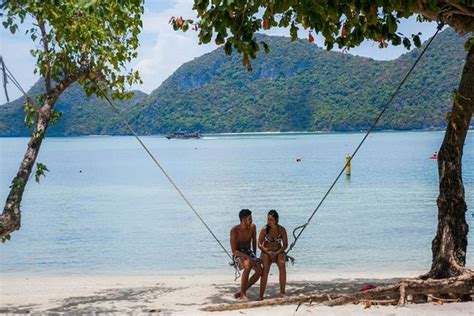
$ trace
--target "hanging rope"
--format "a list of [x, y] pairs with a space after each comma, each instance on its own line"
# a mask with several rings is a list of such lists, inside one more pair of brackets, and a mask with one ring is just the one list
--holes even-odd
[[[401, 88], [425, 52], [444, 25], [442, 22], [438, 22], [437, 29], [435, 33], [428, 42], [414, 63], [396, 89], [391, 96], [389, 100], [370, 127], [361, 141], [353, 153], [344, 165], [342, 169], [337, 176], [319, 203], [316, 208], [308, 219], [306, 223], [297, 227], [293, 230], [293, 234], [294, 240], [286, 253], [287, 254], [293, 249], [295, 245], [299, 238], [323, 203], [341, 176], [344, 172], [345, 168], [349, 165], [354, 156], [356, 155], [360, 148], [379, 121], [382, 116], [390, 105]], [[293, 265], [295, 259], [287, 255], [288, 258]]]
[[146, 152], [150, 157], [179, 194], [205, 227], [213, 237], [227, 255], [232, 261], [233, 266], [235, 271], [235, 280], [240, 276], [240, 272], [238, 268], [235, 264], [233, 257], [223, 245], [203, 219], [191, 203], [179, 188], [173, 180], [155, 157], [143, 142], [138, 135], [133, 129], [121, 112], [117, 108], [106, 94], [94, 80], [94, 84], [95, 84], [99, 91], [119, 117], [120, 117], [125, 124], [127, 128], [137, 140]]
[[[7, 77], [23, 95], [26, 99], [26, 102], [33, 104], [34, 104], [33, 100], [31, 99], [19, 83], [5, 64], [3, 60], [0, 55], [2, 66], [3, 75], [6, 81]], [[5, 82], [4, 80], [5, 92], [6, 94], [6, 87]], [[7, 98], [8, 100], [8, 96], [7, 94]]]
[[[428, 42], [414, 63], [377, 117], [353, 153], [335, 179], [332, 184], [308, 219], [306, 223], [297, 227], [293, 231], [294, 240], [286, 253], [289, 260], [294, 264], [294, 258], [287, 255], [294, 247], [299, 238], [323, 203], [343, 173], [348, 164], [349, 164], [369, 135], [389, 106], [425, 52], [444, 25], [443, 23], [438, 23], [437, 30], [433, 36]], [[233, 261], [233, 257], [223, 245], [183, 193], [154, 156], [136, 133], [122, 114], [115, 106], [106, 94], [94, 80], [94, 83], [100, 92], [112, 108], [123, 121], [128, 129], [137, 140], [175, 189], [213, 237], [229, 258]], [[18, 82], [4, 64], [2, 59], [1, 61], [4, 74], [4, 78], [8, 77], [23, 94], [28, 100], [31, 100]], [[234, 263], [234, 266], [236, 279], [240, 276], [240, 272]]]
[[[235, 264], [233, 256], [232, 256], [213, 232], [191, 203], [168, 174], [151, 152], [134, 131], [126, 119], [96, 82], [94, 80], [94, 83], [97, 87], [99, 91], [104, 97], [112, 108], [124, 122], [128, 129], [133, 135], [165, 176], [179, 194], [205, 227], [210, 233], [229, 258], [232, 260], [231, 264], [234, 268], [235, 272], [235, 279], [238, 279], [240, 276], [240, 272], [238, 268]], [[11, 81], [22, 93], [26, 99], [26, 101], [34, 104], [32, 100], [25, 91], [10, 71], [4, 64], [2, 59], [1, 61], [3, 66], [4, 76], [10, 79]]]
[[6, 98], [7, 102], [10, 102], [7, 89], [7, 85], [8, 81], [7, 80], [7, 76], [4, 61], [2, 56], [0, 56], [0, 61], [3, 77], [3, 85]]

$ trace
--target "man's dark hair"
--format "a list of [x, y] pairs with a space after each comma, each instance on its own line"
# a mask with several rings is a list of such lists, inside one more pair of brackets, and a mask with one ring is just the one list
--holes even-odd
[[251, 215], [251, 211], [248, 209], [242, 209], [239, 213], [239, 218], [241, 222], [245, 217], [246, 217]]

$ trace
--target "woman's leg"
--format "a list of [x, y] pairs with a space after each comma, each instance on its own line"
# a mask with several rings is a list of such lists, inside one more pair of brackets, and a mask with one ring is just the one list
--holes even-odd
[[263, 271], [261, 276], [260, 289], [260, 295], [258, 299], [263, 300], [268, 278], [269, 273], [271, 264], [271, 259], [267, 254], [263, 253], [262, 256]]
[[277, 261], [277, 265], [279, 269], [279, 273], [280, 291], [280, 297], [284, 297], [286, 296], [285, 292], [286, 284], [286, 254], [282, 253], [281, 252], [278, 256]]

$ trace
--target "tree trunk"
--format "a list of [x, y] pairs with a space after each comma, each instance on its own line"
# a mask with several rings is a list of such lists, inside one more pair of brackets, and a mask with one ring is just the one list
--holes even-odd
[[474, 45], [468, 53], [462, 75], [459, 89], [455, 94], [452, 111], [447, 116], [448, 124], [443, 142], [438, 155], [439, 187], [440, 193], [437, 201], [438, 209], [438, 222], [437, 233], [432, 243], [433, 260], [431, 270], [422, 278], [447, 278], [462, 274], [465, 270], [468, 227], [465, 216], [467, 209], [462, 178], [462, 160], [463, 148], [473, 113], [474, 105]]
[[55, 93], [53, 97], [47, 98], [38, 114], [38, 118], [35, 129], [28, 144], [27, 150], [22, 161], [16, 176], [13, 180], [11, 185], [9, 194], [7, 198], [3, 212], [0, 216], [0, 239], [6, 236], [11, 232], [20, 228], [20, 218], [21, 220], [20, 206], [24, 190], [33, 168], [35, 162], [39, 152], [40, 147], [51, 118], [52, 109], [59, 95]]
[[[228, 311], [271, 306], [297, 304], [299, 305], [306, 302], [320, 304], [328, 306], [336, 306], [351, 303], [357, 303], [365, 302], [366, 308], [372, 305], [381, 304], [403, 305], [406, 301], [415, 302], [426, 302], [429, 298], [442, 302], [470, 300], [474, 292], [474, 274], [467, 273], [460, 276], [452, 278], [440, 280], [431, 280], [405, 279], [395, 284], [377, 287], [366, 291], [344, 294], [337, 291], [328, 294], [323, 287], [311, 294], [287, 297], [262, 301], [246, 302], [240, 302], [210, 306], [205, 307], [201, 310], [210, 312], [219, 311]], [[451, 297], [446, 300], [445, 296]]]

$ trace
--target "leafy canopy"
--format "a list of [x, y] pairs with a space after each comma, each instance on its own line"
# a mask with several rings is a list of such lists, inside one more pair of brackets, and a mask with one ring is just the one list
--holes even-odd
[[[389, 44], [396, 45], [402, 44], [409, 49], [413, 43], [417, 48], [421, 45], [419, 33], [407, 36], [397, 31], [397, 26], [401, 18], [407, 18], [415, 14], [424, 14], [417, 17], [419, 21], [436, 19], [442, 13], [448, 13], [452, 8], [444, 1], [424, 0], [426, 1], [412, 0], [401, 1], [387, 0], [372, 1], [364, 0], [334, 1], [288, 0], [194, 0], [194, 8], [198, 14], [198, 20], [184, 19], [180, 17], [173, 17], [170, 21], [176, 30], [180, 29], [185, 31], [192, 25], [199, 30], [199, 37], [200, 43], [208, 43], [214, 38], [217, 45], [224, 44], [226, 53], [231, 55], [233, 48], [243, 55], [243, 65], [250, 69], [249, 57], [254, 58], [261, 45], [268, 52], [268, 45], [263, 42], [257, 43], [255, 33], [261, 30], [265, 30], [277, 27], [288, 27], [292, 40], [297, 40], [297, 31], [301, 28], [308, 30], [308, 41], [314, 42], [314, 35], [321, 35], [324, 39], [324, 45], [329, 50], [335, 46], [348, 49], [357, 46], [365, 39], [377, 41], [381, 47], [385, 47]], [[473, 1], [453, 1], [459, 3], [459, 7], [472, 9], [464, 4]]]
[[73, 81], [77, 80], [82, 84], [89, 95], [97, 92], [97, 88], [91, 81], [95, 80], [112, 91], [115, 97], [125, 97], [129, 95], [125, 91], [126, 86], [140, 81], [139, 72], [127, 71], [126, 66], [131, 60], [137, 56], [136, 50], [138, 46], [138, 35], [142, 26], [141, 16], [143, 12], [142, 0], [41, 0], [19, 1], [10, 0], [3, 3], [1, 12], [3, 25], [13, 33], [17, 32], [21, 23], [32, 21], [32, 25], [26, 31], [36, 45], [30, 52], [38, 60], [35, 71], [45, 78], [48, 92], [54, 91], [53, 83], [60, 83], [65, 80]]

